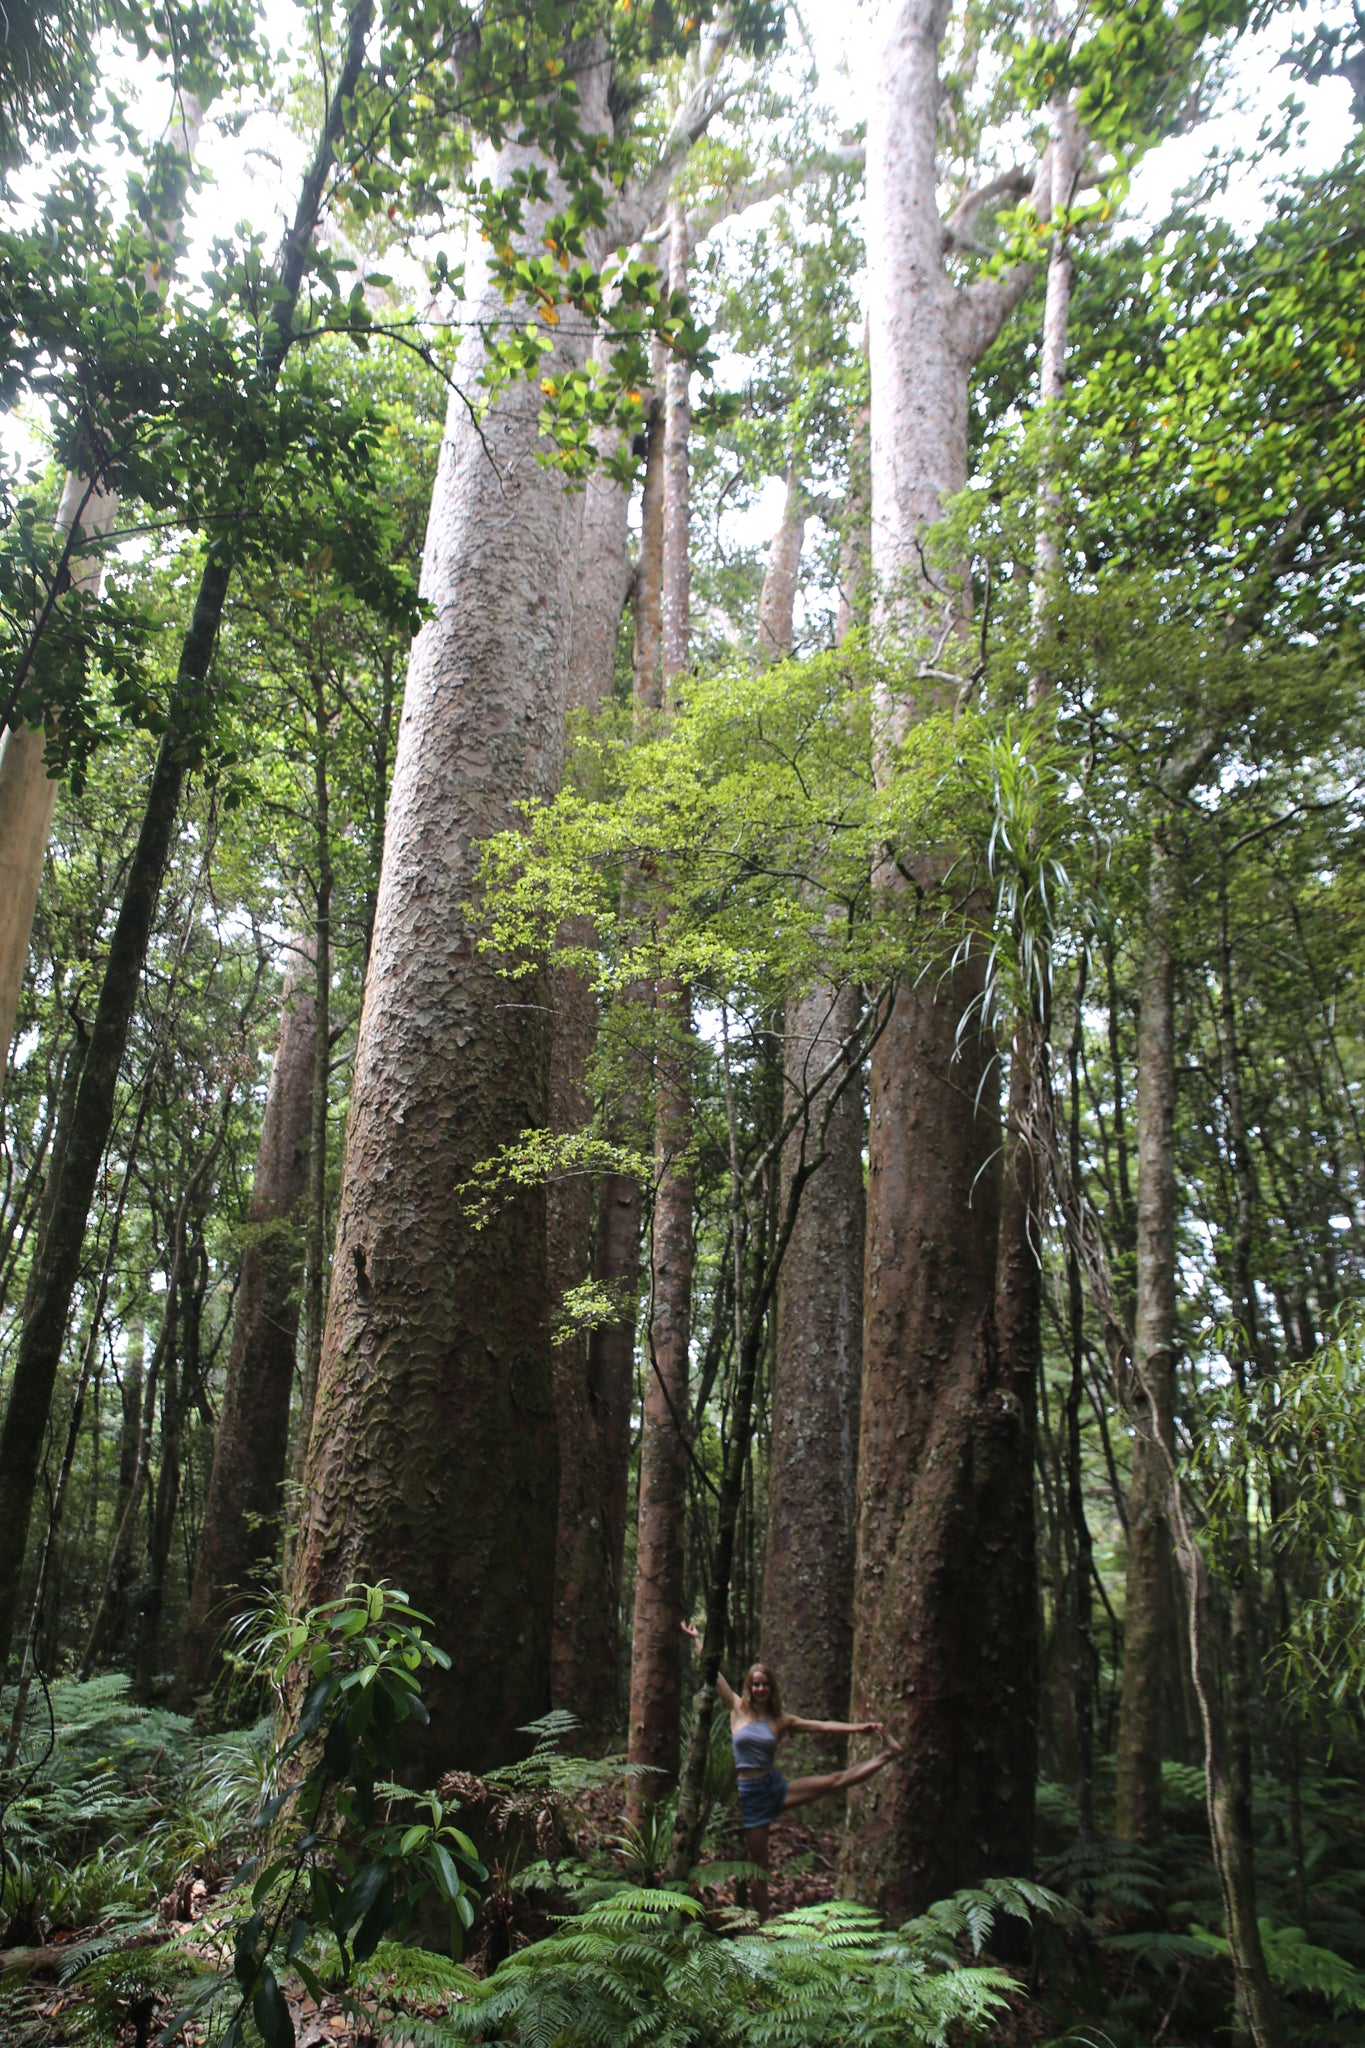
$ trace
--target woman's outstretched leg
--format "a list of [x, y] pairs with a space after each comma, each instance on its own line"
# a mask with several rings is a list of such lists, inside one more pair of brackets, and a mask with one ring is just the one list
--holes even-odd
[[[769, 1868], [769, 1824], [744, 1830], [744, 1846], [746, 1859], [766, 1872]], [[769, 1901], [768, 1885], [766, 1877], [752, 1880], [751, 1889], [752, 1903], [760, 1924], [767, 1920]]]
[[836, 1773], [797, 1779], [788, 1784], [783, 1804], [784, 1811], [841, 1791], [872, 1776], [903, 1753], [902, 1745], [889, 1735], [884, 1735], [885, 1749], [872, 1759]]

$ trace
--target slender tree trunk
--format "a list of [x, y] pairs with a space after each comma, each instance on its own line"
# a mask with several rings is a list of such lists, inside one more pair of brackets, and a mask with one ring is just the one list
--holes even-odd
[[[232, 564], [224, 542], [212, 542], [201, 577], [192, 621], [182, 645], [169, 725], [159, 749], [140, 831], [111, 943], [101, 991], [25, 1319], [0, 1444], [0, 1673], [7, 1665], [41, 1451], [92, 1196], [112, 1122], [117, 1079], [137, 997], [186, 772], [182, 714], [206, 679], [225, 604]], [[294, 307], [344, 121], [360, 77], [374, 0], [356, 0], [348, 19], [347, 53], [324, 129], [279, 259], [275, 324], [268, 328], [259, 371], [267, 385], [277, 379], [289, 342]]]
[[[897, 1919], [990, 1872], [1027, 1870], [1032, 1853], [1037, 1607], [1031, 1599], [1005, 1611], [993, 1591], [1033, 1545], [1018, 1516], [1032, 1469], [1031, 1428], [996, 1340], [995, 1300], [999, 1175], [992, 1046], [970, 1018], [983, 988], [984, 956], [974, 947], [951, 968], [912, 966], [872, 1059], [852, 1715], [885, 1718], [907, 1746], [904, 1761], [851, 1794], [843, 1882]], [[872, 561], [882, 631], [928, 650], [935, 670], [968, 661], [963, 613], [924, 583], [920, 548], [946, 497], [967, 483], [968, 373], [1017, 301], [1028, 274], [1016, 271], [959, 289], [943, 266], [944, 227], [937, 210], [938, 50], [949, 12], [940, 0], [883, 0], [868, 137], [868, 235]], [[922, 892], [932, 920], [957, 867], [952, 849], [903, 848], [877, 880], [887, 890]], [[892, 773], [892, 743], [916, 708], [901, 700], [881, 704], [877, 774]], [[923, 704], [942, 702], [943, 684], [925, 681]]]
[[[551, 1692], [552, 1704], [573, 1712], [594, 1735], [604, 1735], [617, 1726], [619, 1707], [620, 1579], [634, 1345], [608, 1347], [609, 1377], [603, 1375], [601, 1346], [595, 1360], [591, 1333], [577, 1330], [556, 1342], [553, 1357], [560, 1463]], [[569, 713], [595, 711], [610, 698], [620, 625], [629, 579], [627, 496], [621, 485], [599, 470], [586, 487], [566, 700]], [[549, 1089], [551, 1131], [567, 1134], [588, 1124], [593, 1106], [588, 1077], [598, 1023], [596, 997], [587, 979], [574, 969], [556, 968], [553, 981], [554, 1026]], [[593, 1182], [587, 1174], [573, 1173], [553, 1180], [546, 1196], [551, 1315], [556, 1315], [568, 1289], [590, 1278], [596, 1263]], [[587, 919], [567, 935], [574, 944], [591, 942], [591, 925]], [[606, 1186], [598, 1190], [599, 1204], [611, 1200]]]
[[[1085, 1390], [1084, 1299], [1080, 1256], [1068, 1233], [1066, 1260], [1068, 1322], [1071, 1374], [1066, 1404], [1067, 1462], [1067, 1509], [1073, 1533], [1073, 1579], [1070, 1594], [1073, 1666], [1070, 1674], [1076, 1742], [1075, 1796], [1078, 1834], [1083, 1841], [1094, 1836], [1094, 1719], [1099, 1664], [1092, 1623], [1091, 1583], [1094, 1572], [1093, 1546], [1084, 1499], [1081, 1424]], [[1084, 1025], [1084, 975], [1078, 988], [1069, 1056], [1069, 1166], [1073, 1185], [1079, 1188], [1081, 1123], [1079, 1065]]]
[[[1207, 1563], [1189, 1521], [1178, 1469], [1172, 1456], [1167, 1465], [1169, 1509], [1176, 1551], [1184, 1581], [1192, 1664], [1204, 1738], [1208, 1817], [1235, 1978], [1237, 2031], [1256, 2048], [1285, 2048], [1288, 2039], [1266, 1962], [1258, 1918], [1249, 1803], [1233, 1753], [1236, 1736], [1225, 1717], [1215, 1648], [1217, 1625]], [[1143, 1206], [1139, 1163], [1139, 1211]]]
[[[692, 1120], [691, 997], [688, 989], [662, 983], [655, 997], [663, 1029], [656, 1073], [655, 1196], [651, 1243], [651, 1311], [647, 1384], [642, 1425], [628, 1744], [628, 1759], [655, 1772], [648, 1782], [631, 1781], [631, 1812], [670, 1789], [679, 1759], [690, 1337], [693, 1247], [692, 1186], [689, 1159]], [[661, 562], [661, 657], [665, 693], [669, 700], [687, 665], [689, 650], [690, 539], [688, 362], [670, 357], [665, 376]], [[675, 292], [686, 285], [687, 226], [679, 203], [669, 208], [669, 282]]]
[[120, 1427], [118, 1443], [118, 1462], [113, 1522], [116, 1531], [120, 1525], [132, 1492], [136, 1470], [144, 1375], [145, 1321], [141, 1313], [135, 1313], [125, 1325], [125, 1354], [120, 1386]]
[[[543, 1192], [517, 1192], [481, 1232], [466, 1217], [463, 1190], [477, 1164], [548, 1117], [547, 980], [508, 983], [475, 947], [466, 915], [479, 839], [514, 822], [520, 802], [553, 793], [562, 769], [565, 676], [582, 498], [539, 462], [536, 396], [518, 386], [475, 423], [464, 400], [483, 363], [482, 328], [507, 314], [491, 278], [470, 276], [469, 334], [447, 420], [425, 545], [422, 586], [435, 614], [413, 643], [388, 813], [382, 879], [353, 1082], [333, 1268], [295, 1565], [296, 1596], [309, 1604], [338, 1594], [352, 1578], [386, 1576], [401, 1583], [454, 1654], [454, 1669], [429, 1688], [430, 1726], [412, 1739], [411, 1767], [423, 1777], [455, 1765], [480, 1770], [504, 1761], [519, 1747], [518, 1729], [548, 1706], [557, 1480]], [[584, 123], [605, 128], [608, 65], [598, 52], [573, 58]], [[487, 160], [494, 181], [550, 170], [538, 152], [511, 142]], [[589, 338], [564, 324], [561, 366], [583, 362]], [[528, 246], [538, 247], [547, 209], [527, 208]]]
[[1146, 937], [1139, 998], [1137, 1102], [1137, 1259], [1135, 1341], [1131, 1393], [1133, 1427], [1125, 1597], [1125, 1648], [1116, 1765], [1116, 1831], [1122, 1839], [1145, 1843], [1157, 1841], [1161, 1830], [1162, 1698], [1164, 1668], [1171, 1637], [1172, 1558], [1168, 1517], [1169, 1473], [1174, 1451], [1176, 1268], [1174, 933], [1181, 876], [1173, 826], [1163, 818], [1153, 834], [1147, 896]]
[[[0, 739], [0, 1092], [2, 1096], [59, 782], [45, 767], [46, 734], [43, 728], [14, 723]], [[143, 275], [148, 291], [164, 293], [180, 231], [186, 187], [204, 111], [195, 94], [177, 86], [175, 113], [161, 147], [162, 160], [149, 181], [144, 217], [154, 240]], [[67, 475], [55, 523], [58, 537], [67, 542], [77, 525], [86, 541], [102, 540], [112, 531], [118, 516], [119, 494], [74, 471]], [[102, 547], [68, 561], [71, 592], [95, 600], [101, 589], [104, 555]]]
[[[822, 1161], [803, 1189], [778, 1282], [761, 1653], [779, 1672], [790, 1709], [811, 1718], [842, 1718], [846, 1714], [851, 1674], [856, 1471], [863, 1301], [863, 1110], [861, 1086], [845, 1086], [828, 1117]], [[819, 986], [788, 999], [784, 1025], [785, 1109], [788, 1114], [859, 1024], [858, 990]], [[760, 606], [760, 656], [775, 661], [790, 652], [801, 543], [800, 482], [792, 468], [783, 522], [772, 548]], [[811, 1124], [823, 1120], [822, 1095], [838, 1087], [832, 1076], [783, 1150], [781, 1185], [785, 1207]], [[839, 1738], [805, 1738], [815, 1767], [839, 1768], [844, 1746]]]
[[239, 1273], [232, 1338], [172, 1705], [184, 1713], [212, 1681], [222, 1628], [265, 1584], [278, 1548], [299, 1320], [297, 1223], [306, 1185], [315, 1073], [315, 939], [310, 936], [292, 939], [281, 1004], [281, 1027], [270, 1078], [247, 1217], [249, 1234]]
[[84, 1683], [126, 1627], [128, 1596], [133, 1574], [137, 1527], [150, 1473], [157, 1398], [175, 1332], [181, 1253], [178, 1244], [167, 1283], [161, 1330], [145, 1371], [135, 1463], [126, 1501], [117, 1529], [106, 1575], [77, 1674]]

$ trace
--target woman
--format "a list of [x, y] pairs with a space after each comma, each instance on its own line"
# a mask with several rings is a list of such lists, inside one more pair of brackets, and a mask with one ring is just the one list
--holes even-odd
[[[737, 1695], [722, 1674], [717, 1673], [718, 1692], [729, 1713], [747, 1860], [767, 1870], [769, 1866], [769, 1827], [779, 1814], [866, 1780], [902, 1753], [902, 1748], [877, 1721], [854, 1724], [806, 1719], [783, 1712], [777, 1679], [765, 1665], [755, 1663], [746, 1676], [742, 1692]], [[825, 1735], [876, 1734], [886, 1747], [871, 1760], [835, 1773], [805, 1777], [789, 1782], [775, 1767], [776, 1748], [786, 1736], [798, 1733]], [[754, 1880], [753, 1897], [759, 1920], [767, 1918], [768, 1892], [766, 1880]], [[699, 1648], [700, 1634], [693, 1624], [683, 1623], [683, 1631]]]

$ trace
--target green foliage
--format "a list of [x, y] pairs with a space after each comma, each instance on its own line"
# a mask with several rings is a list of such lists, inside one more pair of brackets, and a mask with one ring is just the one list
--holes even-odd
[[[450, 1661], [423, 1633], [424, 1620], [399, 1590], [363, 1585], [301, 1616], [266, 1614], [257, 1627], [254, 1644], [265, 1678], [281, 1696], [300, 1695], [293, 1728], [273, 1759], [274, 1790], [254, 1816], [257, 1829], [270, 1831], [269, 1849], [243, 1867], [237, 1882], [250, 1885], [250, 1913], [234, 1927], [231, 1975], [211, 1980], [175, 2022], [174, 2033], [205, 2008], [233, 1999], [220, 2048], [239, 2048], [250, 2015], [267, 2048], [292, 2048], [292, 2025], [280, 1986], [280, 1972], [291, 1967], [319, 2002], [326, 1986], [303, 1950], [319, 1936], [333, 1947], [343, 1983], [374, 1954], [387, 1934], [408, 1932], [424, 1898], [433, 1894], [449, 1913], [452, 1944], [473, 1922], [473, 1904], [459, 1864], [480, 1878], [486, 1875], [469, 1838], [451, 1824], [437, 1795], [411, 1795], [389, 1781], [398, 1762], [397, 1733], [409, 1719], [427, 1720], [418, 1674]], [[285, 1769], [296, 1757], [307, 1764], [301, 1778], [285, 1779]], [[419, 1814], [405, 1824], [394, 1813], [401, 1804], [415, 1804]]]
[[798, 1910], [773, 1922], [762, 1934], [722, 1940], [708, 1930], [700, 1906], [690, 1898], [662, 1890], [630, 1890], [589, 1908], [566, 1928], [509, 1959], [438, 2027], [406, 2036], [429, 2045], [475, 2038], [525, 2047], [552, 2040], [567, 2048], [664, 2041], [676, 2048], [816, 2048], [835, 2043], [902, 2048], [973, 2037], [1007, 2002], [1014, 1984], [1003, 1970], [960, 1961], [956, 1945], [965, 1941], [975, 1956], [1001, 1912], [1027, 1920], [1055, 1903], [1040, 1887], [1000, 1880], [937, 1906], [928, 1915], [891, 1934], [866, 1909], [837, 1903]]
[[181, 1717], [131, 1702], [126, 1675], [107, 1672], [87, 1682], [59, 1681], [31, 1700], [15, 1768], [6, 1787], [0, 1871], [0, 1916], [16, 1935], [35, 1941], [53, 1929], [86, 1928], [105, 1919], [121, 1930], [120, 1940], [189, 1872], [213, 1880], [235, 1867], [250, 1844], [250, 1821], [263, 1796], [271, 1744], [268, 1725], [205, 1740]]

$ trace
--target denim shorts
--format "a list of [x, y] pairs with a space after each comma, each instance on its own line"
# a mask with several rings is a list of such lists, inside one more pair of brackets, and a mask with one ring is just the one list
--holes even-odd
[[776, 1768], [771, 1768], [763, 1777], [750, 1779], [741, 1778], [737, 1781], [742, 1825], [746, 1830], [770, 1824], [782, 1810], [788, 1784], [786, 1779]]

